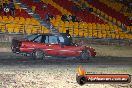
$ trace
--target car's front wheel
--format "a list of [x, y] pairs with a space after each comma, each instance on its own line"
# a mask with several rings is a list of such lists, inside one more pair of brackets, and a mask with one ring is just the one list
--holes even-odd
[[80, 60], [89, 60], [90, 57], [89, 52], [88, 50], [85, 50], [81, 52], [80, 56]]
[[44, 51], [37, 49], [38, 50], [34, 50], [32, 55], [34, 59], [38, 60], [42, 59], [41, 60], [45, 58], [45, 54]]

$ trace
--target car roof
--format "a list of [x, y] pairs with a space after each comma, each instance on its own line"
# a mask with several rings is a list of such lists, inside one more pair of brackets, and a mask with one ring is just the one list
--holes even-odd
[[63, 33], [44, 33], [40, 34], [35, 34], [37, 35], [41, 35], [54, 36], [64, 36], [68, 35], [69, 37], [69, 34]]

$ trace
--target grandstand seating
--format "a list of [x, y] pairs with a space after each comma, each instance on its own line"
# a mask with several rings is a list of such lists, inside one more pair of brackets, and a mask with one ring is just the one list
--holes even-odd
[[[22, 0], [22, 2], [30, 6], [34, 12], [39, 14], [43, 20], [45, 16], [48, 12], [56, 17], [49, 21], [53, 24], [53, 25], [55, 28], [59, 30], [59, 32], [64, 33], [67, 31], [65, 30], [69, 30], [71, 35], [77, 37], [89, 37], [93, 38], [116, 39], [132, 39], [132, 35], [130, 34], [128, 34], [122, 31], [122, 29], [115, 25], [113, 25], [110, 23], [108, 23], [100, 19], [93, 14], [87, 12], [89, 11], [85, 10], [81, 10], [75, 11], [73, 10], [73, 6], [79, 3], [74, 3], [70, 0], [42, 0], [42, 2], [33, 2], [33, 0]], [[42, 26], [40, 26], [40, 23], [29, 15], [28, 17], [28, 15], [25, 10], [21, 9], [17, 4], [16, 6], [18, 9], [16, 15], [16, 17], [8, 16], [0, 16], [0, 32], [17, 33], [25, 33], [29, 34], [34, 33], [48, 33], [49, 31], [48, 29]], [[92, 4], [91, 7], [93, 7], [93, 10], [102, 15], [106, 18], [118, 23], [120, 26], [122, 21], [118, 21], [116, 17], [113, 17], [97, 8], [97, 7], [93, 5], [93, 3], [88, 4], [89, 2], [86, 4], [88, 5]], [[83, 20], [80, 22], [65, 21], [65, 22], [61, 20], [61, 16], [62, 14], [71, 15], [75, 15], [80, 18]], [[45, 10], [42, 9], [42, 6], [46, 4], [47, 5], [47, 9]], [[131, 26], [127, 26], [128, 31], [132, 31], [132, 27]], [[83, 0], [81, 1], [86, 1], [84, 0]], [[20, 13], [21, 11], [21, 15]], [[27, 14], [27, 16], [25, 15]]]
[[38, 21], [37, 21], [33, 18], [28, 18], [20, 17], [16, 17], [8, 16], [10, 17], [5, 16], [1, 17], [3, 16], [0, 16], [0, 21], [1, 19], [0, 24], [0, 32], [15, 33], [25, 33], [29, 34], [34, 33], [47, 33], [50, 31], [48, 29], [42, 26], [41, 27]]
[[71, 35], [75, 37], [84, 37], [99, 38], [108, 38], [112, 39], [110, 38], [115, 39], [132, 39], [132, 36], [131, 35], [124, 32], [123, 33], [120, 27], [119, 29], [119, 27], [108, 24], [91, 23], [81, 22], [71, 22], [73, 21], [69, 22], [68, 21], [64, 22], [62, 21], [58, 15], [57, 18], [52, 20], [51, 21], [53, 25], [54, 23], [54, 26], [60, 31], [58, 32], [65, 33], [67, 29], [68, 30], [69, 30]]
[[125, 2], [127, 1], [122, 2], [122, 4], [120, 1], [112, 0], [113, 1], [109, 0], [99, 0], [100, 2], [105, 4], [109, 7], [117, 11], [118, 12], [122, 13], [126, 16], [132, 16], [132, 13], [128, 11], [127, 11], [129, 7], [127, 7], [129, 6], [123, 2]]
[[[114, 17], [116, 19], [116, 23], [118, 21], [126, 25], [129, 25], [130, 23], [129, 21], [128, 23], [128, 19], [127, 21], [128, 17], [121, 13], [116, 11], [116, 10], [111, 8], [111, 7], [109, 7], [105, 4], [101, 2], [100, 3], [101, 0], [100, 1], [98, 0], [94, 1], [96, 0], [91, 1], [85, 0], [86, 1], [90, 4], [95, 7], [96, 10], [99, 9], [98, 11], [101, 15], [101, 11], [103, 11], [103, 12], [107, 19], [109, 15], [110, 16], [111, 16], [114, 21]], [[105, 1], [109, 1], [107, 0], [102, 0]], [[115, 6], [111, 6], [113, 7]], [[110, 3], [109, 2], [109, 4], [110, 4]], [[116, 7], [117, 7], [117, 6], [116, 5]], [[107, 15], [108, 15], [108, 16], [107, 17]]]
[[[101, 24], [94, 22], [96, 23], [92, 23], [88, 22], [89, 23], [83, 22], [79, 22], [81, 23], [75, 22], [65, 22], [61, 21], [61, 17], [59, 16], [56, 17], [58, 18], [51, 20], [53, 21], [51, 21], [56, 28], [59, 29], [60, 32], [65, 32], [67, 29], [70, 30], [70, 34], [74, 36], [82, 36], [87, 37], [85, 36], [100, 38], [113, 38], [117, 39], [121, 38], [119, 39], [124, 39], [129, 37], [126, 33], [122, 32], [122, 31], [119, 27], [107, 24]], [[102, 25], [101, 27], [97, 27], [97, 25]], [[91, 26], [87, 24], [89, 24], [94, 24]], [[97, 29], [102, 29], [100, 30], [99, 30]], [[85, 26], [80, 26], [83, 25]], [[100, 31], [102, 32], [97, 32]], [[117, 33], [114, 32], [116, 31]], [[105, 30], [101, 30], [103, 29]], [[119, 30], [119, 34], [118, 32]], [[89, 30], [90, 29], [92, 30]]]
[[75, 15], [83, 20], [81, 21], [95, 23], [95, 22], [98, 23], [106, 23], [102, 20], [98, 18], [100, 17], [97, 17], [90, 13], [86, 10], [82, 11], [83, 10], [76, 10], [78, 11], [74, 10], [73, 11], [73, 6], [75, 6], [73, 2], [72, 4], [72, 1], [64, 0], [53, 0], [54, 2], [58, 4], [65, 9], [66, 9], [73, 14], [77, 14]]
[[42, 0], [44, 3], [49, 4], [51, 5], [59, 11], [62, 13], [60, 15], [64, 14], [71, 15], [71, 13], [56, 3], [51, 0]]
[[61, 15], [61, 12], [59, 11], [55, 8], [49, 4], [47, 4], [47, 10], [43, 10], [42, 7], [45, 3], [46, 4], [47, 3], [39, 2], [35, 3], [37, 2], [33, 2], [33, 0], [27, 0], [29, 1], [25, 0], [22, 0], [23, 3], [25, 3], [31, 7], [33, 6], [37, 7], [35, 8], [35, 12], [39, 14], [41, 17], [42, 18], [44, 19], [47, 13], [49, 13], [53, 15], [53, 16], [60, 15]]
[[33, 18], [23, 9], [19, 6], [20, 5], [15, 4], [16, 10], [15, 14], [16, 12], [15, 18], [14, 16], [10, 16], [8, 12], [7, 16], [4, 16], [4, 15], [3, 11], [0, 17], [0, 32], [13, 33], [25, 33], [29, 34], [34, 33], [42, 33], [40, 32], [46, 33], [50, 31], [46, 28], [39, 25], [41, 24], [37, 21], [37, 20]]

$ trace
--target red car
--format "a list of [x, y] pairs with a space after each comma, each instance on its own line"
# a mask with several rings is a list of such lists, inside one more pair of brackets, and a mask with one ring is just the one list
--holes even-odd
[[89, 59], [89, 57], [95, 57], [96, 54], [95, 49], [94, 49], [90, 47], [84, 46], [80, 46], [72, 42], [72, 38], [69, 34], [63, 33], [59, 34], [36, 34], [30, 35], [23, 39], [14, 39], [12, 40], [12, 44], [11, 48], [14, 54], [15, 53], [19, 53], [27, 55], [29, 54], [30, 55], [34, 58], [37, 59], [44, 59], [46, 55], [47, 56], [53, 56], [70, 57], [77, 57], [81, 59]]

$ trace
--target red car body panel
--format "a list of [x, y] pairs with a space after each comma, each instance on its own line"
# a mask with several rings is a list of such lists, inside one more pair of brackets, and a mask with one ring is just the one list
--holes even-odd
[[27, 41], [23, 41], [21, 46], [20, 49], [21, 52], [30, 52], [28, 53], [33, 52], [34, 49], [39, 49], [43, 50], [46, 54], [46, 55], [57, 56], [80, 56], [80, 53], [84, 50], [86, 49], [90, 51], [89, 53], [91, 57], [92, 55], [94, 57], [96, 54], [95, 49], [89, 47], [81, 46], [65, 46], [64, 44], [63, 48], [61, 45], [57, 44], [45, 44], [33, 42]]

